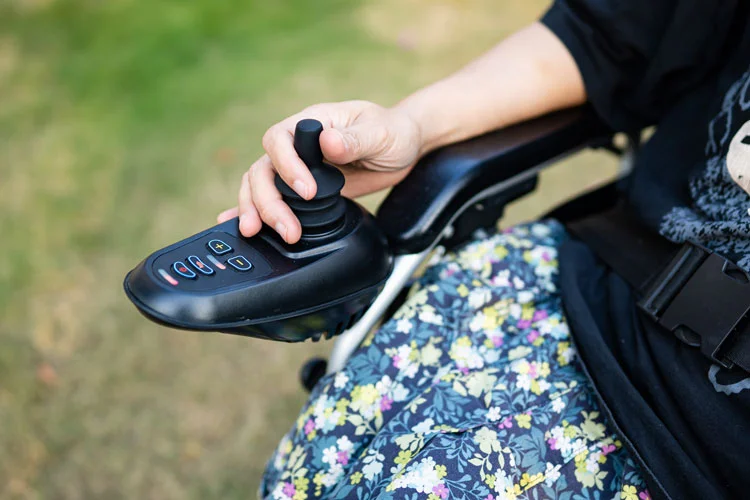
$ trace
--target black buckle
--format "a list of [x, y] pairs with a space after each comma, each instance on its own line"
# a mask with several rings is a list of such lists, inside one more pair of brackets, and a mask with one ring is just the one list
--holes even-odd
[[696, 243], [687, 242], [666, 267], [650, 284], [638, 304], [639, 308], [655, 321], [688, 345], [699, 347], [702, 353], [724, 368], [731, 369], [735, 364], [726, 357], [726, 350], [731, 347], [737, 335], [744, 327], [750, 312], [750, 276], [729, 260]]

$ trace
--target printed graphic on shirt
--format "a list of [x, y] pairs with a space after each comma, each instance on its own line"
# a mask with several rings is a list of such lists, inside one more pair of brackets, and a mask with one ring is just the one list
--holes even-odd
[[745, 192], [750, 194], [750, 121], [743, 124], [731, 140], [726, 160], [727, 168], [733, 180], [745, 190]]
[[[720, 366], [713, 364], [709, 369], [708, 378], [716, 392], [723, 393], [727, 395], [736, 394], [746, 390], [750, 389], [750, 377], [739, 376], [735, 375], [733, 380], [724, 380], [724, 378], [731, 378], [733, 374], [729, 374], [726, 370], [722, 370]], [[718, 379], [722, 377], [722, 381]]]
[[[693, 206], [674, 207], [662, 220], [660, 232], [672, 241], [696, 240], [731, 259], [744, 269], [750, 271], [750, 70], [730, 87], [723, 100], [721, 110], [708, 126], [708, 138], [705, 150], [707, 161], [706, 168], [691, 180], [689, 185]], [[708, 373], [709, 381], [717, 392], [730, 396], [750, 389], [750, 377], [728, 373], [716, 365], [712, 365]]]
[[750, 269], [750, 183], [750, 70], [741, 76], [730, 88], [724, 97], [720, 111], [708, 125], [705, 153], [707, 158], [705, 169], [690, 180], [689, 186], [692, 202], [692, 206], [677, 206], [665, 215], [660, 226], [660, 233], [674, 242], [695, 240], [733, 260], [746, 271]]

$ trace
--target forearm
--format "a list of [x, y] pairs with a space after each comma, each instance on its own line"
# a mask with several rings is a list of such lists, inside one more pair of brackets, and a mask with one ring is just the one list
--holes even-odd
[[563, 44], [543, 25], [536, 23], [509, 37], [482, 56], [452, 75], [418, 91], [397, 104], [417, 122], [421, 132], [421, 155], [450, 143], [456, 142], [555, 110], [582, 104], [586, 99], [584, 85], [575, 62]]

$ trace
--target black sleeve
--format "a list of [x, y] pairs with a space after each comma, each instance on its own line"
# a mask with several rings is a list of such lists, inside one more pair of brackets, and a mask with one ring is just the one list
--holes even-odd
[[566, 46], [577, 63], [585, 84], [589, 101], [604, 120], [617, 130], [635, 130], [654, 123], [678, 100], [722, 65], [732, 48], [733, 34], [747, 24], [737, 3], [743, 0], [557, 0], [541, 20]]

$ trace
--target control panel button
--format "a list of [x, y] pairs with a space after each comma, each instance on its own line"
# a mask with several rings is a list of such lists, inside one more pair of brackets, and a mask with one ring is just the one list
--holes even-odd
[[243, 256], [239, 255], [231, 258], [226, 262], [237, 270], [240, 271], [247, 271], [251, 269], [253, 265]]
[[195, 279], [197, 276], [195, 272], [190, 269], [181, 261], [173, 262], [172, 268], [177, 274], [185, 278], [190, 279]]
[[209, 266], [202, 261], [198, 256], [192, 255], [187, 259], [190, 264], [198, 271], [202, 274], [207, 275], [211, 275], [215, 273], [214, 269]]
[[232, 251], [232, 247], [226, 243], [221, 240], [217, 239], [211, 239], [207, 245], [212, 252], [216, 255], [222, 255]]

